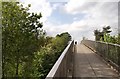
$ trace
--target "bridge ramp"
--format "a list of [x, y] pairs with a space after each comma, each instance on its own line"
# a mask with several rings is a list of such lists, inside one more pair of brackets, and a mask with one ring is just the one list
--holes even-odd
[[89, 78], [100, 79], [98, 78], [102, 79], [100, 78], [104, 79], [102, 78], [107, 79], [107, 78], [109, 79], [120, 79], [120, 78], [118, 78], [118, 73], [107, 65], [105, 62], [106, 61], [101, 60], [103, 59], [87, 47], [85, 45], [81, 44], [78, 45], [76, 45], [75, 59], [73, 60], [75, 61], [74, 64], [74, 77], [77, 77], [75, 78], [79, 77], [83, 78], [87, 79], [85, 78], [91, 79]]

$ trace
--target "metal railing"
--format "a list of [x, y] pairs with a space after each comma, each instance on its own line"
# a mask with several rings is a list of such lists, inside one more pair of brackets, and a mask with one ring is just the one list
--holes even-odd
[[120, 45], [116, 44], [102, 42], [98, 42], [89, 40], [82, 40], [81, 43], [82, 43], [88, 47], [93, 50], [100, 55], [106, 60], [109, 61], [110, 64], [120, 72]]
[[73, 75], [69, 73], [72, 73], [73, 69], [73, 56], [74, 46], [73, 48], [74, 44], [74, 41], [70, 41], [69, 45], [68, 45], [61, 55], [56, 62], [48, 74], [46, 78], [47, 79], [56, 79], [57, 78], [58, 79], [62, 77], [66, 78], [65, 79], [70, 76], [71, 76]]

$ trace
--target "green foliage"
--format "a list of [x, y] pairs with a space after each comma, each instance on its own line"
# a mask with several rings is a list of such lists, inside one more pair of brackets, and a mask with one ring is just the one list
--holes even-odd
[[105, 40], [102, 40], [105, 42], [117, 44], [120, 44], [120, 34], [119, 34], [115, 36], [105, 35], [104, 36]]
[[[58, 34], [55, 38], [47, 37], [46, 38], [47, 41], [49, 39], [49, 43], [47, 42], [48, 44], [44, 47], [41, 48], [40, 51], [36, 52], [36, 56], [34, 57], [36, 57], [35, 62], [39, 62], [35, 64], [38, 66], [35, 72], [36, 72], [40, 73], [36, 76], [40, 76], [39, 77], [44, 79], [46, 77], [50, 70], [52, 68], [56, 61], [59, 57], [65, 48], [68, 44], [68, 43], [71, 39], [71, 38], [70, 34], [66, 32], [67, 33], [63, 33], [59, 35]], [[39, 65], [36, 64], [40, 63], [39, 64]]]
[[118, 44], [120, 44], [120, 34], [119, 33], [117, 38], [118, 40]]
[[38, 47], [39, 47], [38, 38], [38, 33], [39, 35], [38, 28], [42, 28], [42, 24], [38, 21], [40, 19], [41, 15], [41, 14], [38, 15], [33, 13], [31, 14], [27, 12], [29, 9], [28, 7], [24, 8], [19, 3], [11, 2], [3, 2], [2, 5], [2, 38], [2, 44], [3, 50], [2, 48], [3, 53], [3, 57], [2, 55], [3, 61], [2, 60], [3, 68], [3, 77], [14, 77], [23, 76], [23, 72], [30, 70], [30, 69], [29, 65], [33, 62], [28, 62], [31, 61], [34, 59], [34, 52], [37, 51]]
[[28, 5], [28, 7], [24, 8], [23, 9], [23, 5], [20, 4], [15, 2], [3, 2], [2, 5], [2, 52], [3, 50], [2, 59], [2, 70], [3, 77], [34, 77], [45, 78], [48, 73], [60, 55], [67, 45], [71, 38], [70, 34], [67, 32], [60, 34], [53, 38], [53, 37], [46, 36], [46, 32], [42, 29], [42, 23], [40, 22], [39, 21], [42, 16], [41, 14], [31, 13], [28, 12], [29, 8], [32, 5]]
[[111, 32], [110, 29], [112, 28], [110, 26], [106, 26], [105, 28], [104, 26], [102, 31], [98, 30], [94, 30], [95, 40], [98, 41], [102, 41], [106, 39], [103, 37]]
[[108, 33], [112, 32], [110, 31], [111, 27], [109, 26], [105, 27], [104, 26], [102, 32], [99, 31], [101, 30], [94, 30], [94, 34], [96, 39], [96, 41], [101, 41], [110, 43], [119, 44], [120, 44], [120, 34], [116, 35], [117, 36], [112, 36]]

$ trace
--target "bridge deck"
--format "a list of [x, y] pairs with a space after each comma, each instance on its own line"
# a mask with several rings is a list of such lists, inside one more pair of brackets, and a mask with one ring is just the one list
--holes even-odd
[[[88, 48], [85, 46], [81, 44], [80, 44], [76, 46], [77, 48], [77, 50], [75, 54], [75, 58], [74, 61], [75, 61], [74, 65], [75, 63], [74, 68], [74, 77], [88, 77], [91, 78], [89, 77], [94, 78], [96, 79], [96, 77], [106, 77], [105, 79], [109, 77], [109, 78], [114, 79], [111, 77], [117, 77], [118, 76], [116, 72], [105, 63], [101, 58]], [[116, 79], [118, 78], [114, 78]]]

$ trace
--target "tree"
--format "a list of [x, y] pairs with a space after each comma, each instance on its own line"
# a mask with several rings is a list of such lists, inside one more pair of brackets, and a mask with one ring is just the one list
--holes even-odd
[[111, 27], [109, 26], [105, 26], [107, 27], [103, 27], [102, 33], [100, 30], [94, 30], [95, 40], [98, 41], [103, 40], [101, 41], [106, 41], [105, 36], [109, 34], [111, 31], [110, 32]]
[[[39, 19], [42, 17], [41, 14], [29, 13], [28, 12], [30, 5], [27, 6], [29, 7], [23, 8], [23, 5], [18, 3], [19, 2], [3, 2], [2, 5], [2, 36], [2, 47], [3, 53], [2, 57], [3, 59], [2, 63], [3, 67], [3, 77], [14, 77], [23, 76], [23, 73], [21, 72], [25, 72], [29, 73], [29, 69], [30, 70], [28, 65], [32, 64], [32, 62], [31, 62], [34, 58], [34, 52], [37, 51], [37, 50], [39, 46], [38, 39], [39, 33], [38, 28], [40, 28], [42, 27], [42, 23], [39, 22]], [[24, 75], [28, 76], [27, 74]], [[22, 71], [23, 70], [25, 71]]]
[[56, 35], [56, 37], [54, 38], [49, 37], [51, 38], [48, 37], [47, 37], [46, 41], [47, 40], [49, 39], [47, 38], [51, 39], [49, 41], [50, 41], [47, 45], [41, 48], [40, 51], [36, 52], [36, 56], [34, 57], [36, 57], [35, 62], [38, 62], [36, 64], [37, 68], [36, 66], [35, 69], [37, 71], [33, 71], [37, 74], [34, 75], [38, 74], [36, 75], [39, 76], [39, 77], [44, 79], [47, 75], [57, 60], [65, 48], [68, 44], [68, 43], [71, 39], [71, 35], [67, 32], [65, 33], [64, 33]]
[[101, 30], [94, 30], [95, 39], [96, 41], [100, 41], [100, 38], [104, 36], [103, 35], [100, 31]]
[[60, 55], [68, 44], [68, 43], [71, 39], [71, 35], [67, 32], [61, 34], [55, 37], [52, 37], [46, 36], [46, 31], [43, 30], [42, 27], [43, 26], [41, 22], [39, 22], [40, 18], [42, 17], [41, 13], [39, 14], [34, 13], [30, 13], [28, 12], [30, 5], [29, 6], [24, 8], [22, 4], [15, 2], [3, 2], [2, 5], [2, 52], [3, 50], [2, 59], [2, 70], [3, 78], [6, 77], [34, 77], [45, 78], [48, 73]]
[[113, 31], [110, 31], [111, 27], [109, 26], [105, 26], [107, 27], [103, 27], [102, 33], [103, 35], [102, 39], [103, 41], [107, 41], [108, 40], [104, 38], [111, 32]]

